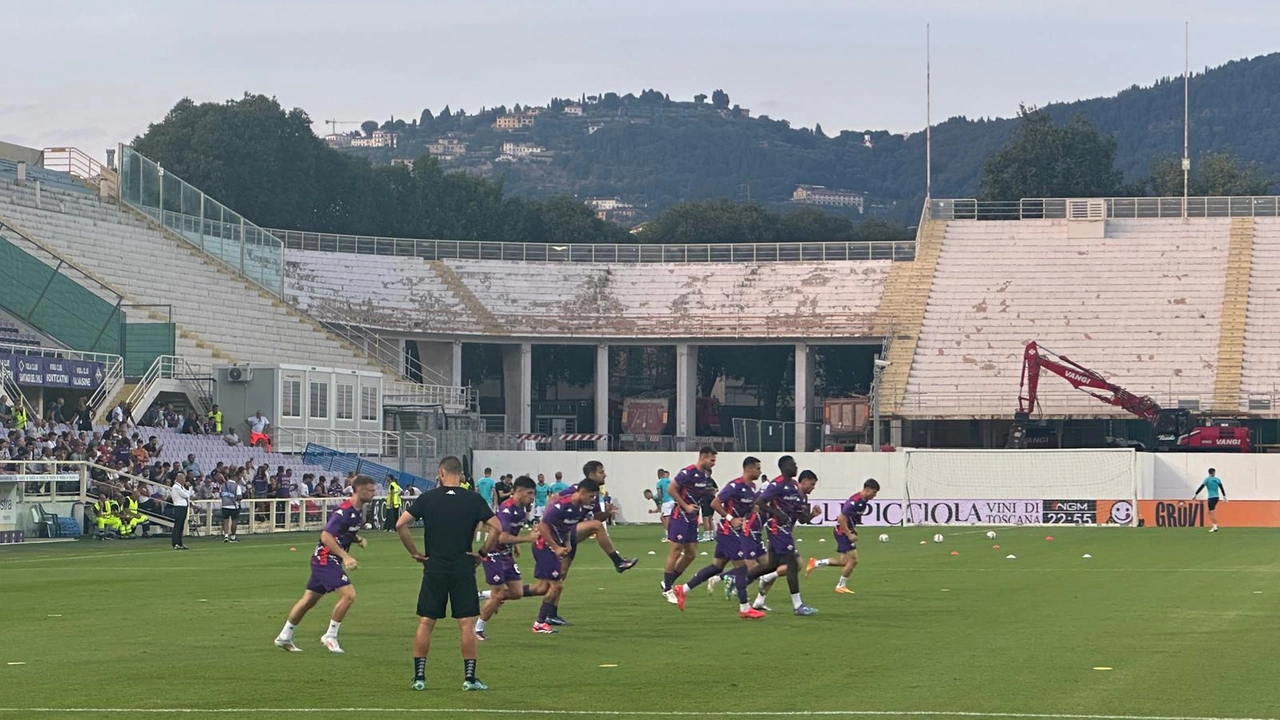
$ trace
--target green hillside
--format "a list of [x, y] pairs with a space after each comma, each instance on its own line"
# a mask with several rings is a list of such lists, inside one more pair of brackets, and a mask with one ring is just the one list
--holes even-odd
[[[918, 132], [905, 137], [883, 131], [845, 132], [830, 138], [818, 128], [793, 128], [786, 120], [749, 115], [718, 90], [711, 99], [683, 100], [649, 89], [641, 93], [551, 100], [528, 127], [510, 131], [493, 127], [498, 117], [527, 109], [498, 107], [470, 114], [425, 111], [418, 119], [380, 123], [399, 132], [397, 148], [354, 148], [349, 151], [379, 162], [419, 156], [428, 143], [449, 136], [466, 143], [466, 154], [444, 161], [444, 168], [504, 179], [507, 192], [537, 199], [554, 195], [617, 196], [651, 214], [678, 202], [713, 198], [748, 199], [770, 206], [786, 202], [798, 184], [818, 184], [868, 195], [868, 213], [908, 222], [918, 214], [923, 192], [924, 135]], [[1280, 130], [1271, 108], [1280, 100], [1280, 53], [1234, 62], [1195, 75], [1190, 82], [1192, 157], [1208, 152], [1226, 152], [1245, 162], [1256, 162], [1268, 176], [1280, 175]], [[1181, 154], [1182, 78], [1165, 78], [1148, 87], [1133, 87], [1110, 97], [1055, 104], [1043, 108], [1059, 123], [1079, 114], [1117, 141], [1117, 166], [1129, 182], [1146, 177], [1156, 157]], [[947, 120], [934, 127], [934, 189], [938, 196], [969, 197], [976, 195], [983, 162], [1016, 128], [1017, 119], [976, 120], [960, 117]], [[545, 147], [546, 152], [512, 162], [496, 162], [505, 141]], [[566, 114], [565, 104], [580, 104], [582, 116]]]

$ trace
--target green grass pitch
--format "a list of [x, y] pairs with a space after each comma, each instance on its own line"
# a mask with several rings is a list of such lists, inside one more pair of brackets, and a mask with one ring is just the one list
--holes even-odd
[[[342, 629], [343, 656], [329, 655], [318, 643], [332, 602], [324, 600], [296, 632], [303, 653], [285, 654], [270, 643], [306, 579], [314, 533], [246, 538], [237, 546], [196, 537], [187, 553], [171, 551], [164, 540], [23, 546], [0, 549], [0, 718], [173, 717], [266, 718], [557, 716], [584, 717], [1084, 717], [1280, 718], [1280, 536], [1268, 530], [1049, 528], [998, 529], [999, 551], [981, 528], [866, 529], [852, 596], [832, 593], [838, 570], [822, 567], [802, 583], [804, 600], [821, 611], [809, 619], [791, 615], [784, 582], [771, 595], [772, 614], [763, 621], [741, 621], [721, 592], [694, 591], [684, 614], [658, 597], [664, 548], [655, 527], [625, 527], [612, 532], [622, 553], [641, 557], [638, 568], [619, 576], [593, 542], [583, 546], [561, 602], [561, 614], [574, 624], [551, 637], [529, 632], [537, 600], [508, 603], [489, 626], [490, 641], [480, 646], [479, 676], [493, 688], [489, 693], [462, 693], [456, 625], [441, 623], [428, 665], [428, 692], [409, 690], [414, 610], [420, 572], [392, 534], [373, 533], [353, 575], [359, 596]], [[801, 555], [825, 556], [835, 549], [828, 530], [804, 529]], [[918, 544], [936, 532], [947, 535], [944, 544]], [[892, 537], [885, 545], [873, 540], [882, 530]]]

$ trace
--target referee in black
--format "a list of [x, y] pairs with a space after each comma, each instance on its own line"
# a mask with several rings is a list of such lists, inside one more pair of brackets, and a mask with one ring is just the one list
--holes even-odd
[[[425, 565], [416, 614], [420, 617], [414, 641], [414, 678], [411, 687], [415, 690], [425, 690], [425, 668], [433, 629], [437, 621], [444, 618], [447, 604], [459, 625], [461, 650], [464, 661], [464, 691], [489, 689], [476, 676], [477, 640], [474, 626], [480, 610], [474, 569], [482, 556], [493, 550], [502, 528], [487, 502], [476, 493], [461, 489], [463, 470], [458, 457], [447, 456], [438, 463], [438, 486], [417, 498], [397, 520], [396, 529], [404, 546], [413, 559]], [[488, 533], [479, 554], [471, 550], [473, 535], [478, 524], [486, 524]], [[411, 533], [410, 524], [420, 519], [424, 526], [424, 548], [420, 553]]]

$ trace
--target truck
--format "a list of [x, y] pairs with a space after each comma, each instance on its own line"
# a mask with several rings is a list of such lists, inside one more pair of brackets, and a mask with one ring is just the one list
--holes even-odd
[[[674, 434], [674, 428], [669, 431], [673, 398], [669, 393], [655, 396], [644, 396], [628, 397], [624, 399], [622, 410], [622, 429], [624, 433], [636, 435], [659, 435]], [[719, 399], [713, 397], [700, 397], [696, 399], [695, 418], [695, 436], [719, 436], [721, 428], [721, 411]]]
[[1156, 451], [1211, 452], [1249, 452], [1253, 450], [1250, 432], [1237, 418], [1204, 416], [1181, 408], [1164, 408], [1150, 396], [1139, 396], [1112, 382], [1099, 373], [1050, 350], [1033, 341], [1025, 345], [1018, 406], [1006, 445], [1015, 449], [1047, 446], [1052, 437], [1031, 424], [1031, 417], [1038, 407], [1038, 385], [1042, 373], [1046, 371], [1062, 378], [1074, 387], [1107, 404], [1120, 408], [1152, 424]]

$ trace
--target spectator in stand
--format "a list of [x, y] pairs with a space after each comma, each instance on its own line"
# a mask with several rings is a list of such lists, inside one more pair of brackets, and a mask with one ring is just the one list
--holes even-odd
[[136, 426], [137, 424], [132, 415], [131, 406], [127, 401], [121, 401], [118, 405], [112, 412], [111, 418], [113, 423], [122, 425], [126, 425], [131, 423]]
[[[319, 476], [314, 485], [314, 489], [312, 495], [315, 497], [323, 498], [328, 496], [328, 490], [325, 477], [322, 475]], [[304, 476], [304, 481], [307, 477], [309, 476]]]
[[88, 398], [83, 396], [79, 398], [77, 409], [71, 420], [76, 429], [81, 432], [93, 432], [93, 417], [94, 413], [92, 408], [88, 402]]
[[163, 446], [158, 443], [157, 437], [153, 435], [154, 436], [149, 436], [148, 441], [144, 447], [147, 451], [148, 455], [153, 458], [158, 457], [162, 454]]
[[251, 417], [246, 420], [251, 430], [249, 441], [249, 446], [256, 446], [261, 442], [265, 447], [268, 453], [273, 451], [268, 433], [268, 429], [270, 422], [259, 410]]
[[202, 422], [196, 411], [192, 410], [188, 412], [181, 431], [183, 434], [194, 435], [202, 435], [206, 432]]
[[341, 497], [343, 493], [343, 489], [338, 477], [335, 475], [330, 480], [327, 492], [328, 496], [333, 497]]
[[144, 414], [141, 420], [138, 424], [141, 426], [152, 427], [160, 426], [161, 422], [161, 411], [159, 406], [153, 404]]
[[216, 434], [221, 435], [223, 432], [223, 414], [218, 405], [214, 404], [207, 416], [209, 423], [209, 434]]
[[56, 425], [64, 425], [67, 421], [65, 410], [65, 399], [60, 397], [46, 410], [45, 419], [49, 424]]
[[270, 497], [270, 483], [267, 466], [264, 464], [258, 466], [252, 481], [253, 497], [261, 499]]
[[161, 416], [162, 428], [179, 430], [181, 426], [181, 417], [173, 408], [170, 404], [164, 404]]
[[186, 460], [182, 464], [183, 470], [189, 474], [193, 474], [198, 476], [203, 475], [203, 471], [198, 462], [195, 455], [189, 453]]
[[235, 447], [242, 445], [242, 442], [234, 428], [231, 428], [222, 436], [223, 440], [228, 446]]
[[0, 428], [10, 428], [13, 420], [13, 414], [14, 408], [10, 405], [8, 396], [0, 395]]
[[135, 446], [130, 453], [130, 460], [136, 464], [145, 464], [149, 459], [149, 453], [145, 448], [142, 440], [138, 438], [135, 442]]

